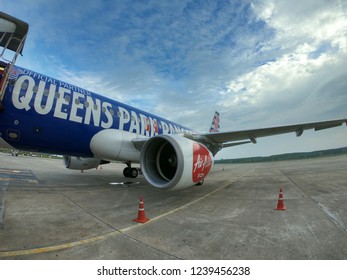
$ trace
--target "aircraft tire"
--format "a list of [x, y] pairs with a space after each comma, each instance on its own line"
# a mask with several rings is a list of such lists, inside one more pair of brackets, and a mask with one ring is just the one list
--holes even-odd
[[131, 172], [130, 177], [132, 178], [136, 178], [138, 176], [139, 172], [137, 168], [131, 168]]
[[131, 168], [127, 167], [123, 169], [123, 176], [129, 178], [127, 177], [131, 177], [132, 172]]
[[199, 186], [202, 185], [204, 183], [204, 179], [202, 180], [195, 185]]

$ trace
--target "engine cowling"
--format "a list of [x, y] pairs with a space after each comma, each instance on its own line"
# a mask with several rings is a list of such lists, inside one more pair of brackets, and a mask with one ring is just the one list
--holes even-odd
[[65, 156], [63, 157], [64, 163], [66, 168], [70, 169], [79, 170], [85, 170], [89, 169], [96, 168], [101, 164], [103, 164], [110, 163], [99, 159], [93, 158], [71, 157], [73, 156]]
[[209, 173], [213, 164], [213, 157], [211, 153], [203, 144], [195, 142], [180, 135], [159, 135], [149, 139], [142, 148], [140, 160], [142, 173], [149, 183], [155, 187], [161, 189], [181, 189], [189, 187], [202, 181]]

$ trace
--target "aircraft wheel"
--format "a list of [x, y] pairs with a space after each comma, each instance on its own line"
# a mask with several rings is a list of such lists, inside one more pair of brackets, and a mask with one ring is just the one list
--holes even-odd
[[204, 179], [202, 180], [195, 185], [199, 186], [202, 185], [204, 183]]
[[139, 173], [137, 168], [131, 168], [131, 173], [130, 177], [132, 178], [136, 178], [137, 177]]
[[132, 171], [132, 169], [128, 167], [127, 167], [125, 168], [124, 168], [123, 172], [123, 176], [126, 177], [131, 177]]

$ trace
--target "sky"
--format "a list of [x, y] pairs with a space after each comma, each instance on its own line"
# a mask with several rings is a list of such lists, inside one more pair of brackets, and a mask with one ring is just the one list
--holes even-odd
[[[207, 132], [215, 110], [219, 111], [221, 116], [221, 131], [232, 131], [334, 119], [347, 118], [347, 1], [337, 0], [261, 0], [257, 1], [181, 0], [160, 1], [156, 0], [127, 1], [115, 0], [32, 0], [14, 0], [0, 2], [0, 10], [27, 22], [30, 27], [23, 56], [18, 58], [17, 65], [45, 74], [153, 113], [201, 132]], [[345, 126], [317, 132], [307, 131], [297, 139], [295, 133], [258, 139], [258, 143], [223, 149], [215, 158], [234, 158], [320, 150], [347, 146], [347, 130]]]

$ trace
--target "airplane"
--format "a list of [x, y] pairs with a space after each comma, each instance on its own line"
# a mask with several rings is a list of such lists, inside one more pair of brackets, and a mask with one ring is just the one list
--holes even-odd
[[[164, 190], [183, 189], [198, 184], [202, 184], [214, 164], [213, 158], [221, 149], [251, 143], [256, 144], [258, 138], [293, 132], [299, 137], [306, 130], [313, 129], [317, 131], [347, 124], [347, 119], [342, 119], [238, 131], [221, 132], [219, 126], [220, 116], [217, 111], [213, 118], [210, 131], [205, 133], [199, 133], [191, 129], [171, 121], [79, 87], [19, 66], [15, 65], [16, 58], [22, 52], [29, 27], [27, 23], [0, 11], [0, 45], [3, 49], [0, 55], [0, 146], [29, 151], [63, 155], [66, 168], [80, 170], [95, 168], [102, 164], [106, 164], [112, 161], [120, 161], [126, 164], [122, 174], [126, 177], [137, 178], [140, 169], [132, 167], [132, 163], [139, 163], [143, 175], [151, 186]], [[9, 52], [14, 54], [12, 60], [7, 57]]]

